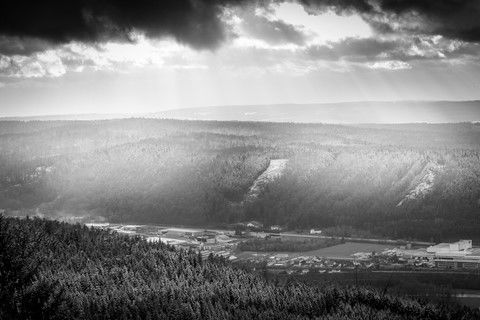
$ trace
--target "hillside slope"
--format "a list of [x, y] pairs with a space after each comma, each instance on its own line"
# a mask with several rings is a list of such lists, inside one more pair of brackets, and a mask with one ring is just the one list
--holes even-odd
[[[160, 223], [195, 225], [215, 225], [255, 219], [267, 225], [277, 224], [292, 228], [327, 228], [348, 226], [382, 236], [442, 240], [449, 238], [480, 238], [480, 124], [340, 126], [336, 125], [130, 119], [126, 120], [92, 121], [16, 122], [0, 123], [0, 208], [12, 215], [43, 215], [66, 218], [108, 220], [113, 222]], [[240, 206], [257, 178], [268, 168], [270, 161], [276, 159], [289, 160], [281, 165], [282, 173], [257, 190], [254, 197]]]
[[234, 268], [222, 260], [215, 258], [204, 260], [196, 253], [175, 250], [160, 243], [154, 244], [138, 239], [80, 226], [38, 219], [30, 220], [6, 219], [0, 216], [0, 280], [0, 319], [212, 319], [386, 319], [390, 320], [411, 319], [475, 319], [479, 316], [478, 312], [457, 306], [442, 306], [381, 294], [377, 292], [360, 288], [319, 287], [298, 285], [275, 285], [254, 274]]

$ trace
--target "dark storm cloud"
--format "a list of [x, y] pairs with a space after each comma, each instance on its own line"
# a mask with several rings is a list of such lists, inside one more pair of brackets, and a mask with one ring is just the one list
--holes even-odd
[[150, 37], [172, 36], [181, 42], [186, 43], [196, 48], [213, 48], [219, 45], [225, 37], [225, 27], [221, 20], [221, 8], [226, 5], [235, 4], [236, 0], [164, 0], [158, 1], [148, 0], [12, 0], [0, 2], [0, 34], [6, 36], [38, 38], [53, 43], [64, 43], [74, 40], [85, 42], [95, 42], [113, 39], [129, 41], [132, 30], [138, 30], [144, 32]]
[[[170, 36], [197, 49], [217, 48], [229, 35], [228, 25], [222, 19], [223, 8], [231, 6], [266, 6], [273, 2], [284, 2], [280, 0], [110, 0], [11, 0], [0, 2], [0, 35], [4, 37], [0, 45], [0, 51], [7, 55], [28, 53], [42, 50], [44, 46], [51, 46], [76, 41], [92, 43], [110, 40], [132, 41], [132, 31], [140, 31], [153, 38]], [[314, 14], [330, 8], [341, 14], [358, 13], [379, 32], [386, 33], [425, 35], [441, 35], [448, 38], [472, 42], [480, 42], [480, 0], [298, 0], [310, 12]], [[302, 43], [303, 37], [296, 28], [280, 21], [264, 21], [254, 30], [272, 41]]]
[[358, 13], [378, 31], [383, 33], [390, 32], [401, 32], [418, 34], [441, 35], [447, 38], [473, 42], [480, 42], [480, 0], [474, 0], [354, 0], [299, 0], [311, 13], [329, 8], [341, 13]]
[[302, 4], [307, 12], [309, 12], [312, 14], [317, 14], [327, 9], [332, 9], [338, 13], [352, 13], [359, 12], [357, 13], [365, 12], [369, 12], [374, 10], [373, 6], [369, 2], [371, 1], [361, 0], [302, 0], [297, 1]]
[[[449, 38], [458, 39], [468, 41], [480, 41], [480, 1], [476, 0], [416, 0], [406, 0], [402, 1], [396, 0], [382, 0], [380, 3], [380, 10], [385, 12], [392, 13], [398, 16], [403, 16], [411, 14], [416, 14], [420, 16], [422, 20], [419, 29], [422, 31], [433, 34], [439, 34]], [[408, 24], [405, 29], [409, 29]], [[416, 29], [415, 25], [412, 29]]]

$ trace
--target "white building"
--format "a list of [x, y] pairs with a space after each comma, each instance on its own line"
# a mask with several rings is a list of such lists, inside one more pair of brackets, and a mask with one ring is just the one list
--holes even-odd
[[254, 229], [259, 229], [263, 228], [263, 224], [257, 221], [251, 221], [246, 224], [246, 227]]
[[468, 250], [472, 249], [472, 240], [460, 240], [453, 243], [440, 243], [436, 245], [431, 246], [427, 248], [427, 252], [432, 253], [436, 255], [440, 255], [461, 256], [466, 255]]
[[480, 269], [480, 248], [472, 248], [472, 240], [460, 240], [453, 243], [441, 243], [427, 248], [428, 253], [434, 254], [434, 262], [437, 267], [459, 269], [459, 268], [468, 269]]

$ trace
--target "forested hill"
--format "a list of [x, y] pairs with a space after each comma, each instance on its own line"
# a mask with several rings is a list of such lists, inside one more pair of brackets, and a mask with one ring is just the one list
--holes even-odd
[[414, 319], [459, 320], [478, 319], [479, 313], [465, 307], [430, 304], [387, 295], [361, 288], [313, 287], [296, 284], [277, 285], [267, 282], [260, 276], [234, 268], [218, 258], [203, 259], [194, 252], [177, 251], [160, 243], [152, 244], [138, 238], [131, 238], [106, 231], [89, 229], [83, 226], [37, 219], [14, 219], [0, 217], [0, 319], [197, 319], [383, 319], [387, 320]]
[[[327, 228], [348, 235], [352, 232], [363, 232], [380, 236], [442, 240], [449, 238], [480, 238], [480, 125], [468, 123], [452, 124], [420, 124], [348, 126], [317, 124], [124, 119], [99, 121], [64, 121], [0, 122], [0, 210], [9, 215], [43, 215], [57, 217], [84, 217], [114, 222], [161, 223], [192, 225], [215, 225], [255, 219], [269, 225], [278, 224], [290, 228]], [[255, 180], [268, 166], [272, 159], [288, 159], [282, 175], [266, 185], [254, 201], [244, 202], [245, 197]]]

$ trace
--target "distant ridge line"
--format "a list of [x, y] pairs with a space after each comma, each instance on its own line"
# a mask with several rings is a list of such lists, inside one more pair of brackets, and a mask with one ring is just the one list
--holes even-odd
[[85, 121], [136, 118], [153, 118], [187, 120], [251, 121], [284, 122], [349, 124], [379, 123], [383, 124], [392, 123], [443, 123], [480, 122], [480, 100], [452, 101], [445, 100], [435, 101], [423, 101], [411, 100], [409, 101], [366, 101], [314, 103], [299, 104], [295, 103], [235, 105], [195, 107], [168, 110], [160, 112], [129, 114], [116, 113], [100, 114], [102, 113], [27, 116], [14, 116], [0, 117], [0, 121], [54, 121], [66, 120]]

